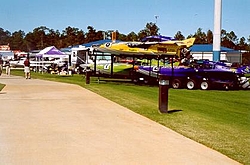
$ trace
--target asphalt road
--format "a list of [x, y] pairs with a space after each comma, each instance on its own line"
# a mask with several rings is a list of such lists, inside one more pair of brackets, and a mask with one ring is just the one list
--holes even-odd
[[87, 164], [88, 165], [148, 165], [185, 164], [229, 165], [240, 164], [218, 152], [185, 137], [159, 124], [129, 110], [96, 94], [76, 85], [33, 79], [27, 80], [22, 77], [1, 75], [0, 82], [7, 85], [0, 93], [0, 164], [7, 165], [79, 165]]

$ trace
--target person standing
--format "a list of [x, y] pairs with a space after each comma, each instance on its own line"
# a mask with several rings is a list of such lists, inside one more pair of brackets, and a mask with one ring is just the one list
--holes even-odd
[[0, 76], [1, 76], [3, 68], [3, 61], [1, 55], [0, 57]]
[[10, 76], [10, 63], [8, 59], [6, 62], [5, 60], [6, 73], [6, 75]]
[[29, 58], [26, 58], [25, 62], [24, 60], [24, 69], [25, 77], [26, 79], [30, 79], [31, 78], [30, 71], [30, 63]]

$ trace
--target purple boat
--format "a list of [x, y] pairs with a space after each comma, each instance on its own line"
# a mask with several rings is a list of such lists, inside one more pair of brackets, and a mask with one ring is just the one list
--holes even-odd
[[229, 67], [222, 63], [218, 62], [209, 61], [203, 60], [199, 60], [191, 63], [186, 66], [176, 66], [172, 67], [166, 66], [159, 67], [155, 66], [139, 66], [136, 70], [136, 78], [133, 80], [136, 82], [142, 81], [145, 83], [157, 83], [160, 76], [166, 76], [170, 81], [171, 87], [176, 89], [181, 88], [193, 89], [198, 88], [205, 90], [210, 89], [222, 88], [227, 89], [231, 88], [232, 89], [246, 88], [250, 89], [249, 78], [245, 78], [245, 74], [250, 72], [249, 66], [246, 66], [237, 68], [233, 68]]

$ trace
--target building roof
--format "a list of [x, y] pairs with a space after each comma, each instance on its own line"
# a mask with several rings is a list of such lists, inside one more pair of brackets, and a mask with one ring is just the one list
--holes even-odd
[[[211, 44], [195, 44], [190, 48], [191, 52], [213, 52], [213, 45]], [[236, 50], [225, 47], [221, 47], [221, 52], [239, 52]]]

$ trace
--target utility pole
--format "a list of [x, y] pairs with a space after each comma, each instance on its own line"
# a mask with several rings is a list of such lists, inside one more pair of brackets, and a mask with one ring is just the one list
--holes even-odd
[[214, 0], [214, 23], [213, 46], [213, 61], [219, 61], [220, 59], [221, 43], [221, 22], [222, 4], [222, 0]]

